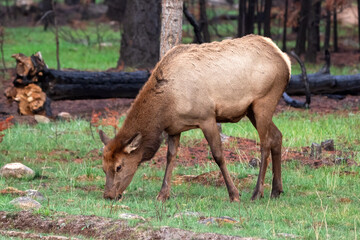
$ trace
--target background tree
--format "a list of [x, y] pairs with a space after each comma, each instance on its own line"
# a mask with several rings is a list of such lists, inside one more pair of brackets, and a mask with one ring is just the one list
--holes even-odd
[[182, 26], [183, 4], [183, 0], [162, 0], [161, 26], [160, 50], [160, 58], [164, 56], [166, 52], [176, 45], [181, 43], [182, 35]]
[[270, 29], [271, 21], [271, 14], [272, 0], [265, 0], [264, 18], [264, 36], [269, 37], [271, 37], [271, 27]]
[[296, 41], [295, 52], [298, 56], [305, 52], [306, 46], [307, 32], [309, 13], [311, 0], [301, 0], [301, 8], [300, 13], [298, 19], [298, 29]]
[[159, 42], [161, 22], [160, 20], [161, 8], [161, 0], [130, 0], [126, 2], [125, 15], [123, 21], [123, 32], [121, 42], [120, 57], [118, 63], [118, 67], [123, 66], [141, 68], [153, 68], [159, 59], [160, 46]]
[[308, 21], [307, 41], [306, 60], [309, 62], [315, 63], [316, 61], [317, 51], [319, 51], [319, 29], [321, 9], [321, 0], [309, 0], [309, 5], [311, 6], [308, 13], [309, 14]]

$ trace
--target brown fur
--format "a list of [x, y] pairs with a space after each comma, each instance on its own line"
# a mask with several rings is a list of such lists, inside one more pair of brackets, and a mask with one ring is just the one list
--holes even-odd
[[259, 133], [261, 144], [261, 164], [259, 178], [252, 199], [263, 197], [263, 188], [266, 169], [269, 162], [268, 158], [271, 152], [273, 163], [273, 184], [272, 197], [277, 197], [282, 192], [281, 171], [281, 134], [271, 120], [276, 106], [290, 78], [290, 62], [287, 56], [279, 50], [273, 42], [269, 39], [253, 35], [249, 35], [240, 39], [222, 41], [199, 45], [180, 45], [169, 51], [157, 65], [149, 79], [136, 98], [122, 127], [114, 139], [110, 140], [101, 132], [101, 138], [106, 145], [104, 151], [103, 167], [107, 177], [104, 197], [113, 199], [119, 197], [129, 184], [139, 164], [152, 158], [160, 146], [162, 132], [166, 131], [169, 137], [166, 172], [161, 190], [158, 196], [158, 200], [166, 200], [169, 196], [172, 171], [177, 152], [181, 132], [195, 128], [201, 128], [208, 142], [214, 157], [224, 177], [231, 201], [239, 201], [239, 194], [230, 177], [222, 153], [222, 146], [216, 122], [236, 122], [247, 115]]

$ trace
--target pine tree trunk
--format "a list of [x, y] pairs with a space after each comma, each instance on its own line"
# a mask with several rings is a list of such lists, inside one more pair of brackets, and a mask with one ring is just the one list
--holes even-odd
[[326, 21], [325, 34], [324, 45], [324, 49], [327, 50], [330, 48], [330, 43], [331, 27], [331, 11], [327, 9], [326, 12]]
[[271, 37], [271, 14], [272, 0], [265, 0], [264, 18], [264, 36], [269, 37]]
[[164, 56], [166, 52], [176, 45], [181, 43], [182, 37], [182, 27], [183, 5], [183, 0], [162, 0], [161, 28], [160, 47], [160, 59]]
[[282, 50], [283, 52], [287, 52], [287, 48], [286, 44], [287, 38], [287, 27], [288, 11], [288, 0], [285, 0], [285, 10], [284, 15], [283, 32], [283, 37], [282, 46], [283, 44]]
[[334, 52], [338, 52], [338, 39], [337, 22], [337, 12], [336, 7], [334, 7], [333, 14], [333, 38]]
[[118, 62], [118, 66], [123, 66], [137, 68], [153, 68], [159, 59], [159, 51], [160, 45], [159, 43], [161, 27], [160, 17], [161, 11], [161, 0], [130, 0], [132, 1], [127, 1], [126, 6], [125, 14], [123, 22], [123, 32], [121, 42], [120, 57]]
[[208, 21], [206, 11], [206, 0], [201, 0], [199, 1], [200, 11], [200, 27], [202, 31], [203, 35], [203, 38], [205, 42], [210, 42], [210, 34], [208, 28]]
[[309, 1], [311, 0], [301, 0], [301, 7], [299, 19], [299, 28], [297, 34], [296, 44], [295, 49], [296, 54], [300, 56], [301, 54], [305, 52], [305, 49], [307, 36], [308, 16], [310, 7], [309, 5]]
[[241, 37], [245, 35], [245, 16], [246, 16], [245, 12], [246, 0], [239, 0], [239, 5], [238, 22], [238, 28], [237, 37]]

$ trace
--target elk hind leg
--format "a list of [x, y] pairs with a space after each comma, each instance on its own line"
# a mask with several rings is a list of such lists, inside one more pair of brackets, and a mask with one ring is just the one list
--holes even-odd
[[271, 149], [273, 177], [271, 197], [274, 198], [279, 197], [279, 195], [283, 192], [281, 174], [281, 157], [282, 139], [282, 135], [280, 131], [275, 125], [273, 122], [271, 122], [270, 129]]
[[263, 197], [264, 193], [264, 183], [266, 172], [269, 162], [269, 158], [271, 150], [271, 145], [269, 139], [269, 128], [271, 120], [272, 115], [265, 111], [270, 110], [265, 108], [263, 104], [260, 103], [256, 105], [253, 104], [249, 109], [247, 115], [250, 120], [254, 126], [257, 130], [259, 135], [260, 141], [261, 161], [259, 173], [256, 185], [251, 198], [253, 200]]

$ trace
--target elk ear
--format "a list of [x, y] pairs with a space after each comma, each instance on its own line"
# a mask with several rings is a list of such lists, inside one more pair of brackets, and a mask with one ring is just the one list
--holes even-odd
[[135, 150], [139, 147], [141, 142], [142, 136], [140, 133], [137, 133], [137, 134], [133, 136], [133, 137], [129, 139], [128, 144], [125, 146], [124, 151], [125, 153], [129, 154]]
[[107, 145], [107, 144], [111, 139], [101, 130], [100, 129], [99, 133], [101, 141], [105, 144], [103, 145]]

